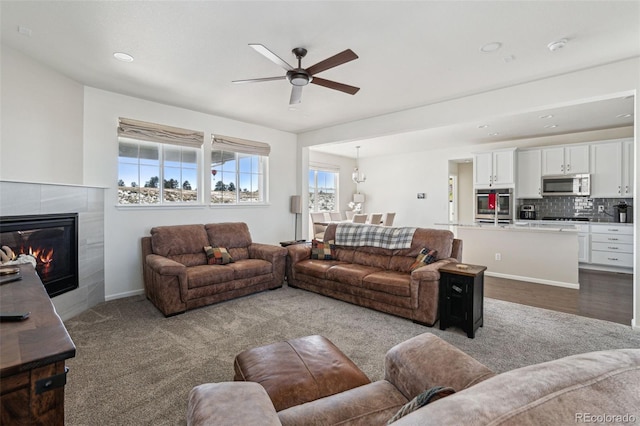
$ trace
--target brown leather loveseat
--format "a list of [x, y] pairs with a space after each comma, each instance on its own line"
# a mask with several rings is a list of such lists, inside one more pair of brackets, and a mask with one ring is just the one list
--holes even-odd
[[[166, 316], [182, 313], [187, 310], [269, 289], [281, 287], [283, 283], [287, 250], [281, 247], [253, 242], [246, 223], [225, 223], [165, 226], [151, 228], [151, 236], [142, 237], [142, 256], [145, 293], [148, 299]], [[212, 264], [205, 250], [206, 247], [225, 250], [234, 262], [222, 264]]]
[[[373, 309], [410, 319], [417, 323], [431, 326], [438, 320], [439, 268], [451, 262], [460, 262], [462, 254], [462, 241], [454, 238], [453, 232], [445, 230], [416, 228], [408, 248], [394, 249], [369, 246], [347, 246], [335, 244], [333, 260], [312, 259], [312, 247], [301, 245], [288, 246], [287, 278], [289, 286], [304, 289]], [[413, 263], [424, 248], [437, 251], [435, 262], [412, 270]], [[324, 241], [336, 241], [336, 229], [343, 224], [330, 224], [325, 231]], [[374, 232], [384, 227], [371, 225], [356, 225], [368, 232]], [[395, 228], [385, 227], [387, 230]]]

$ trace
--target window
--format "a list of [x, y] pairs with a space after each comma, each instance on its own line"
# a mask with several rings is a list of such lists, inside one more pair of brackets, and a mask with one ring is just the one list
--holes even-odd
[[212, 204], [236, 204], [263, 203], [267, 202], [266, 180], [268, 163], [269, 145], [260, 142], [250, 141], [218, 135], [213, 135], [211, 158], [211, 193], [210, 200]]
[[311, 166], [309, 173], [309, 212], [328, 211], [337, 211], [337, 199], [338, 179], [339, 175], [338, 171]]
[[201, 198], [199, 187], [200, 178], [199, 167], [203, 134], [186, 130], [121, 118], [119, 130], [118, 183], [118, 205], [173, 205], [199, 202]]

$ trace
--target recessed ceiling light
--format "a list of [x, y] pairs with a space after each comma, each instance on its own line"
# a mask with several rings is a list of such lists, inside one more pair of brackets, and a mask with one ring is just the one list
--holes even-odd
[[22, 26], [18, 26], [18, 30], [17, 28], [18, 33], [22, 35], [29, 36], [29, 38], [32, 34], [32, 30], [29, 28]]
[[131, 62], [135, 59], [132, 56], [126, 53], [122, 52], [115, 52], [113, 55], [115, 59], [125, 62]]
[[626, 114], [620, 114], [615, 117], [619, 118], [628, 118], [632, 116], [632, 115], [628, 113]]
[[500, 134], [497, 132], [492, 132], [494, 133], [489, 133], [488, 136], [496, 136]]
[[479, 125], [478, 128], [481, 129], [487, 128], [490, 126], [486, 124], [482, 124], [484, 125]]
[[553, 52], [562, 48], [567, 44], [568, 40], [565, 38], [552, 42], [547, 45], [548, 49]]
[[547, 115], [539, 116], [540, 119], [548, 119], [553, 118], [553, 115], [549, 114]]
[[480, 48], [480, 51], [484, 53], [489, 53], [494, 52], [500, 49], [502, 45], [502, 43], [498, 42], [491, 42], [484, 45]]
[[544, 128], [555, 128], [559, 126], [556, 124], [547, 124], [549, 125], [545, 125]]

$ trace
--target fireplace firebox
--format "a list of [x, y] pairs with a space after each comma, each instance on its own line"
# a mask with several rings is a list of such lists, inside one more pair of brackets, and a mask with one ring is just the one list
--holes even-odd
[[49, 296], [53, 297], [78, 288], [78, 213], [73, 213], [63, 214], [31, 215], [21, 216], [8, 216], [0, 217], [0, 247], [7, 253], [7, 246], [16, 258], [27, 258], [36, 263], [36, 270]]

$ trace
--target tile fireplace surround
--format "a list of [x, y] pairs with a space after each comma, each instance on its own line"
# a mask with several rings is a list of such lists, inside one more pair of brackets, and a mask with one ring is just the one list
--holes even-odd
[[78, 254], [79, 288], [55, 297], [51, 299], [58, 313], [64, 321], [105, 300], [104, 261], [104, 189], [96, 187], [0, 181], [0, 216], [36, 215], [58, 213], [78, 213]]

